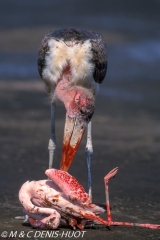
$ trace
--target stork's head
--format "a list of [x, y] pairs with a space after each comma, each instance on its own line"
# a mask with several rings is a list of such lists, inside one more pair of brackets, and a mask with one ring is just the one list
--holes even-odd
[[62, 155], [61, 166], [61, 170], [63, 170], [67, 171], [69, 168], [72, 162], [80, 143], [85, 130], [88, 123], [91, 119], [94, 112], [94, 97], [92, 93], [88, 90], [84, 88], [80, 87], [74, 87], [67, 91], [66, 101], [64, 101], [64, 102], [66, 109], [66, 119], [64, 133], [63, 144]]
[[84, 122], [85, 124], [85, 125], [89, 122], [92, 117], [94, 110], [94, 98], [92, 93], [88, 90], [81, 87], [76, 87], [67, 93], [70, 94], [70, 100], [69, 102], [65, 104], [67, 109], [67, 116], [70, 118], [78, 118], [76, 119], [80, 121], [78, 122]]

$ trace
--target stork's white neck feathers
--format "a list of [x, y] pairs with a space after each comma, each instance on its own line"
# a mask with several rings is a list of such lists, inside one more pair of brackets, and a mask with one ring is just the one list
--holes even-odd
[[66, 42], [62, 41], [63, 40], [58, 41], [54, 39], [50, 39], [48, 43], [49, 49], [45, 57], [45, 63], [46, 67], [44, 69], [42, 74], [43, 78], [53, 86], [55, 86], [60, 78], [62, 77], [63, 71], [65, 67], [69, 64], [70, 65], [71, 73], [71, 83], [77, 85], [83, 86], [91, 89], [97, 92], [97, 85], [93, 79], [93, 75], [94, 65], [92, 61], [91, 61], [93, 57], [93, 54], [91, 50], [91, 44], [90, 40], [87, 40], [83, 43]]

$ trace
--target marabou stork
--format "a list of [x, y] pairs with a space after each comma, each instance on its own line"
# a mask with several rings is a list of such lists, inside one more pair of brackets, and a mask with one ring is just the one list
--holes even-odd
[[91, 133], [91, 119], [94, 112], [95, 97], [98, 90], [98, 86], [105, 78], [107, 67], [107, 60], [105, 43], [101, 35], [90, 31], [82, 30], [75, 28], [63, 28], [65, 29], [51, 30], [42, 40], [38, 55], [38, 68], [41, 78], [45, 81], [47, 91], [51, 97], [51, 129], [48, 150], [49, 148], [49, 168], [52, 168], [54, 153], [56, 147], [55, 126], [55, 99], [57, 98], [64, 103], [66, 110], [66, 118], [63, 141], [62, 156], [60, 167], [61, 170], [68, 171], [74, 157], [78, 148], [85, 130], [88, 124], [87, 133], [86, 153], [87, 157], [89, 193], [91, 197], [91, 173], [90, 169], [92, 153], [93, 153]]

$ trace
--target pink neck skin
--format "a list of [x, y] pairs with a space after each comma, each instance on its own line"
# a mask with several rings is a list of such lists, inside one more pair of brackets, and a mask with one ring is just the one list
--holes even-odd
[[59, 80], [56, 87], [55, 91], [58, 98], [59, 99], [64, 103], [67, 113], [68, 116], [73, 117], [74, 114], [80, 114], [79, 108], [80, 109], [81, 109], [85, 108], [90, 105], [94, 105], [94, 99], [92, 93], [91, 93], [86, 89], [81, 87], [75, 86], [71, 86], [71, 75], [70, 66], [68, 65], [64, 70], [62, 76]]
[[56, 87], [55, 92], [56, 90], [56, 94], [58, 98], [59, 99], [63, 102], [66, 108], [66, 110], [68, 109], [69, 105], [73, 98], [75, 93], [74, 92], [70, 90], [71, 74], [70, 66], [68, 65], [67, 65], [64, 70], [62, 76], [59, 80]]
[[70, 82], [68, 78], [65, 77], [67, 76], [63, 76], [61, 80], [58, 83], [56, 87], [56, 94], [58, 98], [59, 99], [64, 103], [66, 110], [68, 109], [71, 102], [74, 98], [74, 97], [76, 94], [76, 89], [70, 89]]

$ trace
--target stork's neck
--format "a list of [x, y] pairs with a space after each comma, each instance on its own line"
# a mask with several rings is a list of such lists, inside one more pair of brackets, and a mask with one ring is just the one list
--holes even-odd
[[64, 70], [62, 76], [59, 80], [56, 86], [55, 91], [56, 95], [58, 98], [59, 99], [63, 102], [66, 108], [67, 108], [69, 104], [73, 98], [75, 94], [73, 90], [72, 88], [71, 90], [71, 77], [70, 66], [67, 66]]
[[84, 109], [83, 108], [87, 109], [94, 108], [94, 103], [95, 97], [91, 91], [91, 90], [86, 88], [83, 86], [79, 86], [73, 85], [71, 73], [69, 64], [63, 71], [63, 73], [56, 86], [55, 91], [57, 98], [61, 100], [64, 104], [66, 109], [69, 116], [71, 116], [73, 112], [77, 112], [81, 110], [83, 113]]

